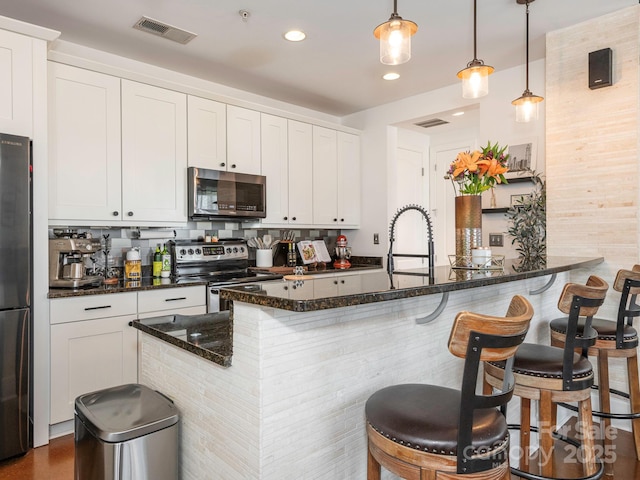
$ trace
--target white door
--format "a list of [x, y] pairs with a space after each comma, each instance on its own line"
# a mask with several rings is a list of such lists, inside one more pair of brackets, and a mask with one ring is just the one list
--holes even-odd
[[338, 227], [338, 193], [337, 189], [338, 181], [338, 162], [337, 131], [313, 125], [313, 170], [312, 174], [313, 184], [313, 225], [321, 225]]
[[312, 130], [312, 125], [307, 123], [292, 120], [288, 120], [288, 139], [289, 177], [288, 181], [289, 199], [289, 214], [286, 220], [290, 225], [311, 225], [313, 213], [312, 203], [313, 199], [313, 181], [312, 177], [313, 165]]
[[455, 254], [455, 193], [451, 181], [443, 179], [451, 163], [461, 151], [471, 150], [473, 144], [472, 140], [459, 143], [433, 147], [430, 152], [432, 160], [430, 169], [433, 174], [430, 183], [430, 202], [433, 207], [430, 213], [434, 226], [434, 238], [436, 257], [436, 265], [449, 265], [448, 254]]
[[[428, 163], [428, 137], [421, 135], [412, 136], [414, 140], [410, 141], [404, 139], [400, 131], [397, 150], [396, 189], [396, 211], [406, 205], [417, 205], [426, 209], [428, 197], [425, 192], [428, 179], [424, 176], [425, 168]], [[395, 232], [394, 253], [409, 254], [428, 254], [427, 230], [426, 220], [417, 210], [411, 210], [402, 214], [395, 223]], [[402, 269], [419, 268], [428, 264], [427, 259], [398, 257], [394, 259], [394, 269]]]
[[227, 105], [227, 155], [226, 170], [230, 172], [261, 175], [260, 120], [260, 112], [231, 105]]
[[286, 118], [262, 113], [261, 118], [261, 142], [262, 174], [267, 177], [267, 188], [266, 197], [267, 215], [262, 221], [262, 225], [279, 225], [289, 223], [285, 219], [289, 213], [289, 193], [288, 146], [288, 123]]
[[33, 104], [32, 44], [32, 40], [28, 37], [5, 31], [0, 31], [0, 132], [31, 137], [33, 132], [32, 124]]

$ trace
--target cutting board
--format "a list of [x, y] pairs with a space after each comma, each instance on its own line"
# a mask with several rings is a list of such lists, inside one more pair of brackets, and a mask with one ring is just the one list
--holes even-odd
[[[271, 273], [287, 275], [288, 274], [293, 274], [295, 268], [293, 267], [280, 266], [282, 267], [249, 267], [249, 270], [259, 273]], [[307, 267], [303, 267], [305, 273], [308, 269]]]

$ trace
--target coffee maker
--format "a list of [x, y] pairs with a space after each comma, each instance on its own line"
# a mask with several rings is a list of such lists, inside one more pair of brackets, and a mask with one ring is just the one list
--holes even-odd
[[54, 238], [49, 240], [49, 286], [53, 288], [77, 288], [92, 285], [100, 285], [104, 277], [96, 275], [87, 275], [84, 263], [84, 258], [92, 255], [100, 251], [101, 247], [100, 240], [91, 238], [81, 238], [66, 237], [62, 238]]

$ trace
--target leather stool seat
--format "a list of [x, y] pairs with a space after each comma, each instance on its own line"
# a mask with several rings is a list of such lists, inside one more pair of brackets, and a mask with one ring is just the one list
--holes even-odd
[[[616, 342], [617, 322], [599, 318], [592, 318], [592, 326], [597, 332], [599, 340], [611, 341]], [[623, 337], [626, 348], [633, 348], [638, 346], [638, 334], [636, 329], [632, 326], [625, 324], [623, 326]], [[568, 318], [563, 317], [555, 319], [550, 322], [550, 330], [565, 335], [567, 330]], [[582, 336], [585, 323], [584, 319], [580, 319], [577, 325], [578, 336]]]
[[[444, 455], [457, 455], [458, 426], [460, 413], [461, 391], [439, 386], [420, 384], [404, 384], [387, 387], [374, 393], [366, 403], [366, 416], [371, 427], [387, 438], [403, 446], [426, 452]], [[498, 409], [482, 409], [475, 412], [472, 433], [473, 455], [479, 452], [486, 453], [506, 447], [508, 439], [508, 430], [505, 418]]]
[[[518, 349], [514, 358], [513, 371], [514, 375], [524, 375], [545, 378], [553, 378], [562, 379], [562, 373], [564, 349], [556, 347], [535, 344], [523, 343]], [[575, 353], [574, 357], [572, 375], [572, 379], [579, 379], [586, 378], [593, 375], [593, 370], [591, 362], [585, 357]], [[487, 362], [492, 365], [504, 369], [504, 362]]]

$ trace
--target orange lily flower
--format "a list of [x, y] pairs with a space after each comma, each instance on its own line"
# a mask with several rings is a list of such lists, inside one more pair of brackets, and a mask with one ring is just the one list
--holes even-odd
[[457, 155], [455, 164], [455, 168], [453, 172], [453, 177], [457, 177], [466, 170], [470, 172], [476, 172], [479, 167], [478, 163], [481, 157], [481, 153], [478, 151], [474, 151], [473, 153], [467, 152], [461, 152]]

